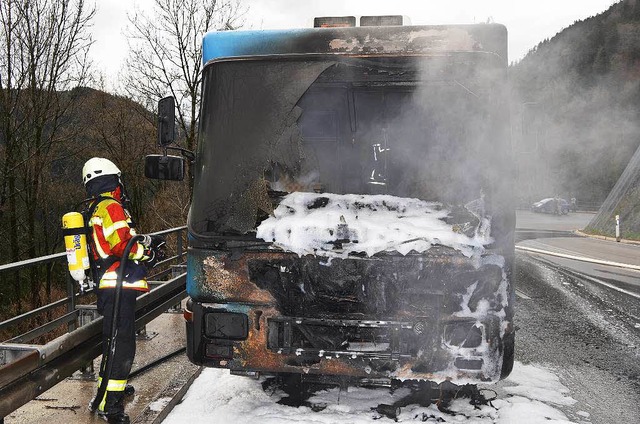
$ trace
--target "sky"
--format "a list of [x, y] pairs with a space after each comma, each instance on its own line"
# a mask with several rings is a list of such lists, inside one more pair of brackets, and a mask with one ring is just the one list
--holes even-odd
[[[483, 23], [489, 20], [506, 25], [509, 33], [509, 62], [517, 61], [541, 41], [554, 35], [577, 20], [581, 20], [605, 11], [618, 0], [537, 0], [533, 1], [501, 0], [331, 0], [314, 1], [292, 0], [242, 0], [249, 8], [246, 18], [246, 28], [258, 29], [311, 28], [314, 16], [354, 16], [391, 14], [407, 16], [413, 25]], [[95, 42], [90, 55], [100, 71], [111, 84], [115, 81], [127, 54], [127, 44], [123, 31], [127, 24], [127, 13], [131, 14], [136, 6], [144, 10], [150, 8], [155, 0], [96, 0], [97, 12], [92, 30]]]

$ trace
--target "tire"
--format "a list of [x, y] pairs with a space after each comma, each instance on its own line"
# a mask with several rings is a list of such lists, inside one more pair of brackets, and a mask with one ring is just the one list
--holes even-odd
[[511, 372], [513, 368], [514, 363], [515, 341], [515, 332], [513, 331], [510, 333], [505, 335], [503, 339], [503, 360], [500, 379], [504, 379], [508, 377]]

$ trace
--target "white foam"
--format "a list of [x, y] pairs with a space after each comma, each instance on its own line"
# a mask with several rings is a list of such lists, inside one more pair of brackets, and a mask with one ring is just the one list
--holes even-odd
[[450, 247], [469, 257], [482, 253], [484, 246], [492, 242], [489, 232], [490, 220], [482, 216], [473, 238], [456, 230], [444, 220], [451, 214], [441, 203], [384, 195], [365, 195], [294, 192], [284, 197], [272, 215], [257, 227], [257, 237], [273, 243], [282, 249], [296, 253], [301, 256], [309, 254], [331, 258], [336, 257], [346, 257], [350, 253], [364, 253], [369, 256], [384, 251], [396, 251], [404, 255], [412, 251], [423, 252], [435, 245]]

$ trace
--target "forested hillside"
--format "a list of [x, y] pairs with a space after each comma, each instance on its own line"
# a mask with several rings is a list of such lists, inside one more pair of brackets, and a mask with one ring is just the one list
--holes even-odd
[[[106, 157], [114, 161], [121, 170], [131, 203], [130, 209], [140, 232], [145, 233], [184, 225], [190, 194], [188, 177], [183, 183], [153, 181], [144, 177], [144, 155], [157, 152], [154, 110], [159, 99], [170, 94], [177, 99], [176, 117], [179, 145], [195, 151], [195, 130], [200, 96], [202, 60], [200, 43], [204, 33], [215, 28], [238, 28], [242, 26], [245, 9], [240, 2], [199, 0], [155, 2], [151, 9], [134, 13], [128, 19], [127, 34], [130, 51], [121, 76], [119, 96], [94, 89], [107, 83], [102, 71], [89, 57], [94, 42], [93, 33], [98, 4], [82, 0], [0, 0], [0, 240], [0, 265], [62, 252], [61, 216], [66, 212], [80, 208], [85, 195], [81, 177], [81, 169], [85, 161], [94, 156]], [[0, 271], [0, 321], [67, 295], [59, 287], [65, 285], [66, 265], [61, 260], [48, 265]]]
[[[144, 177], [144, 155], [157, 152], [155, 125], [155, 116], [138, 104], [125, 98], [89, 88], [77, 88], [70, 91], [56, 93], [56, 102], [67, 105], [61, 112], [54, 125], [44, 125], [36, 135], [26, 127], [15, 125], [11, 127], [24, 131], [20, 137], [0, 140], [0, 154], [6, 167], [13, 166], [13, 173], [6, 172], [2, 180], [5, 187], [14, 186], [13, 197], [6, 196], [1, 199], [4, 205], [0, 210], [0, 238], [5, 241], [0, 246], [0, 257], [4, 263], [55, 253], [62, 251], [61, 217], [68, 211], [83, 209], [82, 201], [86, 197], [80, 172], [85, 161], [94, 156], [106, 157], [114, 161], [122, 171], [128, 195], [131, 199], [131, 211], [141, 232], [150, 232], [184, 224], [185, 206], [188, 200], [187, 185], [181, 191], [179, 183], [168, 184], [150, 180]], [[13, 315], [25, 306], [33, 307], [42, 303], [55, 289], [50, 283], [67, 271], [63, 262], [53, 268], [33, 270], [41, 275], [0, 273], [0, 317]], [[25, 108], [23, 117], [29, 113], [29, 104], [18, 101], [16, 107]], [[2, 311], [6, 307], [18, 308], [14, 311]]]
[[509, 68], [513, 94], [513, 139], [519, 167], [519, 195], [522, 206], [540, 198], [559, 194], [564, 197], [576, 197], [579, 202], [602, 203], [618, 179], [640, 142], [640, 0], [624, 0], [613, 5], [604, 13], [575, 23], [552, 38], [541, 42], [520, 61]]

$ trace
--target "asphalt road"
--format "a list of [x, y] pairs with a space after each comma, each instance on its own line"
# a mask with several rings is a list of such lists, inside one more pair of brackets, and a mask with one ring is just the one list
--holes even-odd
[[[536, 257], [543, 257], [548, 261], [564, 268], [570, 269], [579, 274], [591, 277], [594, 282], [622, 292], [640, 301], [640, 246], [616, 243], [616, 241], [598, 240], [582, 237], [574, 238], [551, 238], [522, 241], [518, 245], [520, 249], [525, 248]], [[549, 254], [538, 255], [533, 252], [544, 251]]]
[[[516, 343], [516, 360], [543, 364], [552, 368], [571, 391], [570, 395], [591, 415], [586, 422], [611, 424], [640, 422], [640, 272], [630, 266], [640, 265], [640, 246], [580, 237], [562, 237], [520, 241], [519, 246], [530, 247], [566, 256], [562, 257], [545, 254], [518, 251], [516, 267], [517, 308], [516, 323], [518, 329]], [[571, 231], [583, 228], [591, 217], [584, 214], [571, 214], [562, 217], [520, 212], [518, 216], [518, 228], [560, 231]], [[630, 267], [604, 265], [589, 262], [594, 259], [626, 264]], [[569, 410], [567, 415], [576, 421], [584, 418], [573, 416]], [[568, 259], [574, 256], [585, 260]]]

